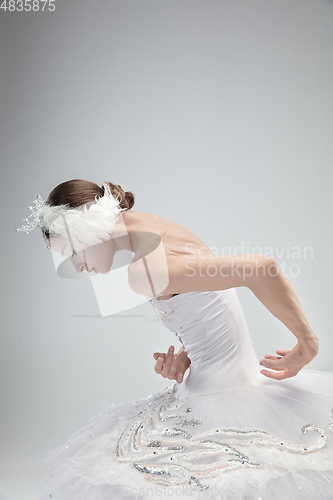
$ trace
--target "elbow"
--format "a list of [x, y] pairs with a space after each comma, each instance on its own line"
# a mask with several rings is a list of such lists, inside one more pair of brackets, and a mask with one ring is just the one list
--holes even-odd
[[273, 257], [262, 255], [261, 258], [261, 263], [260, 268], [262, 276], [267, 277], [265, 276], [273, 277], [277, 276], [279, 273], [280, 269], [276, 261]]

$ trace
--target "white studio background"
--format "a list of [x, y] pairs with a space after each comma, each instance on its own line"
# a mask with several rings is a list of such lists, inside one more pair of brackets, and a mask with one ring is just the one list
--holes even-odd
[[[1, 257], [1, 415], [0, 500], [37, 500], [41, 478], [50, 470], [39, 464], [47, 452], [58, 446], [102, 409], [102, 404], [136, 401], [166, 387], [171, 382], [155, 374], [153, 352], [181, 346], [173, 334], [156, 321], [155, 312], [149, 302], [114, 316], [101, 318], [90, 280], [66, 280], [57, 276], [38, 229], [27, 236], [14, 231], [30, 213], [28, 207], [39, 193], [44, 199], [57, 184], [76, 177], [100, 183], [108, 179], [136, 195], [133, 211], [155, 213], [186, 225], [220, 254], [228, 247], [235, 253], [270, 253], [270, 249], [295, 288], [311, 325], [320, 340], [320, 354], [306, 367], [332, 372], [332, 251], [333, 57], [333, 1], [320, 0], [56, 0], [54, 12], [19, 12], [0, 9], [0, 113], [2, 234]], [[245, 288], [237, 289], [259, 358], [296, 345], [295, 337]]]

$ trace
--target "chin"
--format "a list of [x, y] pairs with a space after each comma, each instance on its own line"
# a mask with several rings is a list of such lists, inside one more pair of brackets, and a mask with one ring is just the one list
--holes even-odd
[[98, 271], [100, 273], [105, 275], [109, 273], [111, 269], [112, 268], [107, 266], [103, 268]]

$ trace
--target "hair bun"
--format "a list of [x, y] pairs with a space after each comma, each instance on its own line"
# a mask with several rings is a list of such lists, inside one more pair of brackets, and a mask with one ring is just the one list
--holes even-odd
[[120, 206], [122, 208], [129, 210], [134, 206], [135, 198], [133, 193], [129, 191], [125, 192], [121, 187], [122, 186], [118, 185], [112, 183], [108, 181], [106, 181], [102, 184], [106, 184], [108, 185], [113, 196], [118, 197]]

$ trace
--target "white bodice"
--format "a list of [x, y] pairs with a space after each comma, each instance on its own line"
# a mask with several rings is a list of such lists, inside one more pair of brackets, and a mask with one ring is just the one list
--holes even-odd
[[201, 292], [189, 292], [176, 295], [166, 300], [160, 300], [156, 298], [147, 298], [154, 307], [163, 324], [178, 337], [191, 361], [188, 375], [181, 384], [177, 384], [175, 398], [186, 398], [191, 395], [208, 394], [238, 390], [257, 383], [261, 380], [260, 367], [249, 332], [241, 305], [235, 288], [225, 290]]

